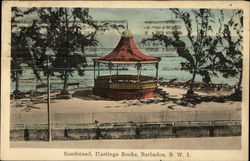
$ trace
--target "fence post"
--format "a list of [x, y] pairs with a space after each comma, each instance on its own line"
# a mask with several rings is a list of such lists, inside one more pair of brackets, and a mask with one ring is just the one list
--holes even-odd
[[64, 138], [67, 139], [68, 139], [68, 130], [65, 125], [64, 134]]
[[50, 73], [51, 75], [50, 71], [49, 62], [49, 56], [47, 59], [47, 73], [48, 71], [47, 76], [47, 111], [48, 127], [48, 141], [50, 142], [52, 140], [51, 131], [52, 131], [51, 128], [51, 120], [50, 116], [51, 118], [50, 103]]
[[93, 112], [91, 112], [91, 120], [92, 118], [91, 122], [94, 123], [93, 114]]
[[135, 139], [139, 139], [140, 138], [141, 130], [139, 125], [137, 124], [136, 123], [135, 135]]
[[172, 135], [175, 139], [177, 137], [177, 133], [174, 121], [172, 124]]
[[168, 111], [165, 111], [166, 117], [165, 122], [168, 122]]
[[210, 137], [214, 137], [214, 128], [212, 124], [212, 121], [208, 122], [210, 123], [209, 131], [209, 135]]
[[164, 113], [164, 110], [163, 112], [162, 110], [161, 115], [162, 122], [164, 122], [164, 115], [163, 117]]
[[23, 122], [21, 120], [21, 113], [18, 114], [19, 118], [19, 123]]
[[51, 118], [50, 114], [51, 116], [50, 111], [50, 77], [48, 72], [47, 77], [47, 113], [48, 117], [47, 115], [48, 119], [48, 141], [51, 141], [52, 140], [51, 133], [51, 120], [50, 116]]
[[27, 126], [26, 127], [24, 131], [24, 139], [25, 141], [29, 141], [30, 140], [29, 137], [29, 132]]

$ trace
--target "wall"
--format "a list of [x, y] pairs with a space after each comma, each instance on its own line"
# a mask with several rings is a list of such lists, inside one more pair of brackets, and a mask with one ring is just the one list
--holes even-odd
[[[159, 112], [132, 112], [134, 113], [128, 112], [108, 112], [102, 113], [104, 112], [84, 113], [51, 113], [52, 124], [79, 124], [94, 123], [96, 119], [101, 123], [119, 123], [128, 122], [149, 122], [147, 123], [153, 122], [157, 123], [161, 122], [180, 121], [212, 121], [221, 120], [225, 121], [236, 120], [241, 120], [241, 111], [183, 111], [163, 111]], [[14, 113], [11, 118], [11, 125], [20, 124], [43, 124], [47, 123], [47, 113]], [[30, 118], [33, 118], [31, 123]]]
[[[110, 124], [107, 126], [100, 126], [100, 128], [92, 127], [88, 128], [84, 127], [80, 128], [72, 127], [53, 129], [52, 132], [52, 140], [81, 140], [104, 139], [139, 139], [160, 138], [183, 137], [194, 137], [233, 136], [241, 136], [241, 124], [239, 123], [231, 124], [226, 122], [222, 123], [203, 123], [197, 124], [197, 122], [189, 122], [187, 123], [163, 123], [157, 124], [153, 123], [149, 124], [146, 123], [142, 124], [132, 124], [114, 125]], [[23, 129], [11, 130], [10, 133], [10, 140], [14, 141], [17, 140], [39, 140], [44, 141], [47, 137], [47, 131], [45, 128], [37, 129], [30, 129], [28, 127]]]

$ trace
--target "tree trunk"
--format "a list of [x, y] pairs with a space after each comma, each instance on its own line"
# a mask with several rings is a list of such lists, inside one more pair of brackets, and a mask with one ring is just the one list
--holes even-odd
[[238, 101], [242, 101], [242, 91], [241, 87], [242, 79], [243, 74], [241, 70], [240, 75], [239, 82], [238, 83], [235, 87], [235, 89], [234, 93], [233, 93], [230, 95], [232, 99], [233, 100]]
[[193, 90], [194, 86], [194, 82], [196, 75], [196, 71], [194, 71], [193, 74], [190, 84], [189, 89], [187, 92], [187, 96], [189, 94], [193, 94], [194, 93]]
[[18, 92], [19, 90], [19, 75], [17, 71], [16, 72], [16, 82], [15, 87], [16, 85], [15, 91]]
[[237, 85], [237, 90], [240, 90], [241, 88], [242, 78], [243, 72], [241, 70], [240, 75], [239, 81]]
[[68, 80], [68, 74], [66, 69], [64, 72], [64, 81], [62, 94], [69, 94], [68, 91], [68, 84], [67, 86]]
[[17, 99], [21, 98], [21, 97], [19, 89], [19, 74], [17, 70], [15, 73], [16, 77], [15, 84], [15, 90], [13, 92], [13, 97]]
[[240, 75], [239, 81], [235, 89], [235, 93], [234, 91], [233, 96], [239, 100], [243, 99], [242, 98], [242, 93], [241, 86], [243, 73], [241, 70]]
[[82, 46], [82, 53], [85, 54], [85, 46]]

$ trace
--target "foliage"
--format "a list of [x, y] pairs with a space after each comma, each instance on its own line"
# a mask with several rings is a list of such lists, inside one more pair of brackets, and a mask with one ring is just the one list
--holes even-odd
[[242, 55], [243, 45], [242, 47], [243, 39], [243, 11], [238, 9], [237, 9], [235, 10], [234, 10], [231, 18], [227, 21], [224, 19], [224, 15], [223, 10], [219, 11], [221, 12], [221, 19], [219, 20], [220, 24], [220, 31], [216, 38], [218, 38], [221, 45], [224, 46], [221, 57], [220, 58], [217, 64], [216, 63], [217, 68], [220, 68], [229, 69], [220, 71], [225, 78], [238, 76], [239, 81], [236, 87], [238, 90], [241, 88], [242, 76], [242, 72], [243, 68], [242, 59], [243, 53]]
[[187, 70], [192, 74], [192, 78], [190, 82], [188, 93], [193, 93], [193, 87], [196, 76], [197, 75], [203, 76], [202, 77], [203, 82], [207, 84], [211, 82], [211, 76], [218, 76], [215, 68], [223, 58], [222, 52], [218, 50], [217, 46], [218, 46], [220, 42], [218, 37], [211, 36], [211, 32], [213, 32], [212, 25], [215, 21], [214, 15], [211, 11], [211, 9], [201, 9], [188, 11], [176, 9], [170, 9], [176, 17], [176, 19], [180, 19], [184, 24], [185, 28], [187, 32], [187, 37], [191, 45], [192, 46], [187, 46], [186, 42], [179, 36], [179, 32], [177, 30], [173, 31], [173, 38], [165, 35], [154, 35], [152, 39], [143, 40], [144, 42], [149, 40], [150, 41], [160, 40], [160, 41], [164, 42], [165, 46], [167, 47], [171, 45], [175, 47], [178, 55], [179, 56], [185, 59], [185, 61], [181, 62], [182, 70]]
[[158, 41], [163, 43], [165, 47], [169, 47], [170, 46], [172, 42], [172, 38], [162, 34], [155, 34], [151, 36], [153, 37], [152, 38], [142, 39], [143, 40], [139, 43], [142, 44], [146, 44], [147, 42]]
[[18, 25], [19, 21], [18, 19], [19, 19], [25, 16], [26, 14], [16, 7], [12, 7], [11, 27], [11, 79], [16, 82], [16, 87], [15, 92], [19, 91], [18, 87], [19, 81], [19, 77], [22, 75], [23, 71], [23, 66], [26, 65], [30, 66], [32, 63], [29, 62], [28, 58], [32, 56], [32, 52], [30, 51], [29, 40], [28, 36], [27, 35], [27, 26], [23, 25]]
[[[38, 79], [40, 78], [39, 71], [42, 71], [46, 75], [48, 71], [47, 68], [49, 62], [49, 66], [54, 70], [49, 70], [50, 74], [55, 75], [56, 72], [63, 81], [64, 86], [62, 92], [67, 94], [67, 84], [69, 77], [73, 75], [73, 72], [77, 70], [79, 75], [82, 76], [84, 75], [84, 69], [87, 64], [86, 59], [84, 54], [86, 46], [95, 46], [99, 43], [96, 37], [97, 31], [105, 31], [111, 28], [119, 29], [120, 26], [113, 25], [108, 23], [97, 24], [89, 14], [89, 9], [85, 8], [30, 8], [25, 14], [37, 14], [38, 19], [33, 19], [33, 24], [29, 27], [28, 32], [32, 40], [32, 50], [34, 62], [35, 62], [33, 68], [37, 67], [41, 70], [36, 70], [36, 76]], [[93, 30], [87, 34], [83, 32], [87, 26]]]
[[[204, 82], [207, 83], [211, 82], [211, 76], [217, 76], [215, 69], [215, 64], [217, 64], [218, 59], [221, 55], [221, 51], [218, 51], [217, 46], [219, 43], [218, 38], [210, 35], [209, 32], [212, 32], [212, 23], [214, 23], [214, 15], [210, 9], [191, 10], [192, 16], [195, 19], [193, 24], [191, 18], [190, 13], [182, 11], [178, 9], [172, 9], [171, 11], [175, 14], [177, 18], [181, 19], [185, 23], [185, 27], [187, 31], [187, 36], [191, 43], [192, 47], [190, 48], [185, 47], [184, 42], [180, 40], [178, 35], [174, 34], [175, 39], [173, 43], [174, 47], [176, 47], [178, 55], [186, 59], [187, 61], [182, 63], [182, 68], [187, 69], [193, 75], [190, 86], [190, 91], [192, 91], [194, 81], [197, 73], [202, 76]], [[193, 36], [195, 31], [196, 31], [196, 36]]]
[[21, 66], [21, 62], [20, 59], [22, 59], [22, 52], [26, 51], [26, 41], [24, 36], [23, 38], [23, 30], [19, 31], [20, 32], [15, 32], [13, 31], [16, 26], [16, 20], [18, 17], [22, 17], [23, 15], [20, 10], [15, 7], [13, 7], [12, 10], [12, 15], [13, 13], [11, 20], [11, 31], [12, 29], [11, 36], [11, 47], [11, 77], [12, 81], [16, 81], [17, 77], [17, 74], [20, 75], [22, 74]]

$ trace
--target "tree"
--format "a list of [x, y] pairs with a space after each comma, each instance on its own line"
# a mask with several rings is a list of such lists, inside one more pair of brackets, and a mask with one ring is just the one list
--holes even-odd
[[155, 34], [151, 36], [153, 37], [152, 38], [142, 39], [143, 40], [139, 43], [144, 44], [148, 43], [146, 42], [158, 41], [163, 43], [166, 48], [170, 46], [171, 46], [173, 41], [171, 37], [161, 34]]
[[228, 70], [221, 70], [222, 76], [226, 78], [231, 77], [238, 77], [238, 82], [235, 89], [235, 93], [241, 95], [241, 89], [243, 65], [242, 59], [243, 53], [242, 55], [243, 47], [243, 35], [242, 37], [243, 31], [243, 11], [238, 9], [235, 10], [234, 9], [232, 15], [228, 21], [225, 20], [223, 10], [220, 11], [221, 15], [221, 19], [219, 20], [220, 24], [220, 31], [216, 38], [218, 38], [220, 43], [224, 48], [223, 48], [221, 56], [217, 64], [216, 63], [217, 68], [223, 68]]
[[23, 42], [25, 41], [20, 41], [21, 37], [19, 33], [18, 35], [17, 31], [14, 31], [14, 29], [16, 26], [16, 18], [18, 17], [22, 17], [23, 15], [19, 13], [22, 12], [15, 7], [12, 8], [11, 26], [11, 77], [12, 81], [16, 82], [14, 94], [15, 93], [19, 92], [19, 77], [22, 73], [21, 66], [21, 61], [17, 60], [22, 57], [20, 51], [24, 51], [25, 50], [20, 50], [20, 43], [18, 42]]
[[214, 66], [218, 60], [216, 59], [220, 53], [216, 47], [219, 43], [217, 39], [210, 35], [209, 32], [212, 32], [212, 23], [214, 23], [214, 16], [210, 9], [203, 9], [187, 11], [176, 9], [169, 9], [173, 12], [177, 19], [180, 19], [184, 24], [185, 28], [187, 31], [187, 39], [190, 43], [187, 44], [186, 40], [179, 36], [179, 32], [176, 30], [173, 31], [173, 38], [169, 36], [163, 35], [154, 35], [151, 41], [156, 41], [154, 40], [162, 41], [165, 45], [167, 47], [171, 45], [176, 49], [178, 56], [179, 56], [185, 59], [185, 61], [181, 63], [181, 70], [185, 70], [189, 71], [192, 75], [187, 93], [192, 95], [194, 86], [195, 79], [197, 75], [201, 75], [203, 82], [207, 83], [207, 84], [211, 82], [211, 76], [217, 76], [215, 69], [214, 71]]
[[[77, 70], [79, 75], [82, 76], [84, 75], [84, 69], [87, 65], [85, 56], [84, 55], [86, 46], [95, 46], [99, 43], [96, 37], [97, 32], [101, 30], [104, 31], [108, 30], [109, 28], [113, 28], [117, 29], [121, 26], [112, 25], [107, 23], [97, 24], [89, 14], [89, 9], [85, 8], [33, 8], [32, 12], [36, 12], [38, 16], [37, 20], [33, 22], [32, 28], [36, 29], [29, 31], [34, 35], [32, 38], [34, 42], [34, 56], [36, 55], [35, 59], [40, 63], [40, 68], [44, 69], [43, 72], [47, 75], [45, 68], [47, 67], [46, 62], [49, 61], [53, 70], [50, 71], [53, 76], [55, 73], [59, 73], [59, 78], [63, 80], [63, 85], [62, 94], [68, 94], [68, 80], [70, 76], [72, 76], [73, 72]], [[89, 28], [90, 32], [88, 33], [83, 33], [87, 30], [84, 28]]]
[[15, 82], [15, 86], [14, 95], [17, 96], [20, 91], [19, 90], [19, 79], [23, 72], [23, 66], [29, 61], [26, 59], [30, 57], [32, 53], [30, 51], [29, 45], [29, 41], [26, 34], [27, 28], [28, 27], [24, 25], [19, 22], [18, 19], [23, 17], [26, 15], [21, 10], [15, 7], [12, 8], [11, 27], [11, 80]]
[[[175, 14], [177, 18], [181, 19], [184, 23], [187, 31], [187, 36], [191, 44], [191, 48], [187, 48], [184, 42], [180, 40], [179, 34], [174, 34], [173, 46], [177, 48], [178, 55], [186, 59], [186, 62], [181, 63], [183, 69], [188, 70], [192, 75], [192, 77], [187, 95], [193, 93], [194, 83], [197, 74], [201, 75], [204, 82], [207, 83], [211, 82], [211, 76], [217, 76], [217, 73], [215, 69], [215, 65], [218, 61], [219, 56], [220, 58], [221, 52], [217, 48], [219, 42], [217, 37], [213, 37], [212, 35], [208, 33], [213, 31], [211, 26], [215, 21], [214, 15], [210, 9], [191, 10], [192, 15], [194, 19], [194, 23], [192, 23], [192, 19], [189, 12], [180, 11], [179, 9], [170, 9]], [[194, 36], [194, 30], [196, 30], [196, 36]]]

